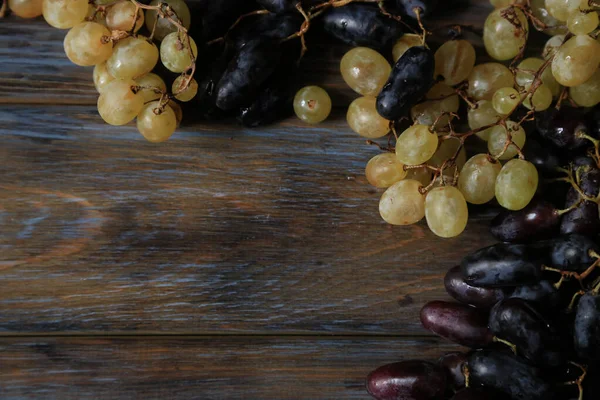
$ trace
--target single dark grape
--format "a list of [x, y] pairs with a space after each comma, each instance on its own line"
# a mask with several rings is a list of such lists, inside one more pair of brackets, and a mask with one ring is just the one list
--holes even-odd
[[323, 18], [323, 23], [325, 31], [334, 37], [352, 46], [364, 46], [376, 49], [381, 49], [390, 46], [395, 39], [399, 38], [402, 34], [402, 29], [398, 21], [382, 14], [378, 8], [365, 4], [350, 4], [343, 7], [332, 8], [326, 12]]
[[502, 392], [507, 395], [506, 399], [517, 400], [555, 400], [553, 388], [545, 379], [542, 370], [526, 363], [519, 358], [510, 353], [493, 350], [482, 350], [471, 353], [468, 364], [471, 387], [484, 387]]
[[[560, 231], [561, 234], [568, 234], [575, 233], [592, 237], [600, 233], [600, 219], [598, 207], [596, 203], [588, 201], [583, 201], [576, 207], [563, 215], [561, 220]], [[570, 188], [567, 193], [565, 204], [565, 210], [579, 201], [580, 197], [579, 193], [574, 188]]]
[[600, 360], [600, 296], [594, 293], [590, 292], [583, 295], [579, 301], [577, 308], [574, 326], [574, 346], [580, 358], [591, 360]]
[[434, 57], [432, 51], [422, 46], [416, 46], [408, 49], [397, 61], [392, 71], [388, 80], [377, 97], [376, 105], [378, 113], [383, 117], [389, 120], [396, 120], [408, 113], [411, 107], [417, 103], [425, 94], [429, 89], [433, 83], [434, 65]]
[[536, 196], [525, 208], [517, 211], [504, 210], [493, 219], [491, 223], [491, 232], [494, 237], [500, 241], [524, 243], [547, 238], [554, 236], [558, 232], [561, 221], [561, 217], [556, 208], [550, 203]]
[[[299, 31], [304, 20], [298, 13], [294, 14], [282, 14], [284, 15], [269, 14], [256, 16], [252, 18], [247, 18], [232, 32], [228, 36], [234, 46], [238, 50], [247, 43], [259, 39], [280, 41]], [[290, 44], [294, 43], [291, 40]]]
[[465, 385], [465, 377], [463, 371], [463, 367], [467, 362], [468, 357], [467, 354], [459, 352], [452, 352], [446, 354], [439, 358], [437, 364], [441, 366], [445, 370], [447, 377], [447, 384], [451, 389], [455, 391], [464, 387]]
[[444, 371], [441, 367], [429, 362], [418, 360], [409, 360], [385, 365], [382, 366], [373, 371], [368, 375], [366, 383], [368, 393], [375, 398], [379, 400], [396, 400], [400, 399], [409, 400], [439, 400], [443, 399], [446, 386], [446, 376]]
[[470, 387], [462, 390], [456, 393], [450, 400], [506, 400], [504, 396], [496, 391], [494, 391], [488, 388], [474, 388]]
[[463, 304], [440, 301], [433, 301], [426, 304], [421, 310], [420, 316], [423, 327], [442, 337], [459, 344], [470, 347], [475, 348], [486, 346], [492, 342], [493, 336], [487, 327], [488, 319], [488, 313]]
[[462, 303], [477, 307], [475, 308], [490, 309], [499, 301], [503, 299], [505, 294], [503, 290], [496, 288], [488, 288], [472, 286], [465, 281], [460, 266], [456, 266], [447, 271], [444, 280], [444, 284], [447, 292], [456, 300]]
[[287, 12], [293, 11], [300, 2], [300, 0], [255, 0], [259, 5], [265, 9], [273, 13], [279, 14]]
[[539, 133], [542, 138], [556, 147], [565, 150], [575, 150], [590, 146], [592, 143], [585, 139], [579, 138], [575, 135], [579, 132], [589, 133], [589, 125], [581, 109], [567, 107], [563, 107], [559, 110], [551, 106], [549, 109], [536, 115], [536, 126]]
[[509, 297], [522, 299], [536, 304], [537, 307], [549, 309], [559, 306], [561, 299], [559, 291], [557, 290], [552, 282], [545, 280], [541, 280], [540, 282], [530, 285], [518, 286], [512, 292]]
[[415, 9], [418, 9], [420, 18], [428, 17], [432, 12], [434, 12], [438, 4], [438, 0], [396, 0], [397, 7], [402, 10], [404, 14], [409, 16], [412, 18], [417, 19], [417, 13]]
[[491, 287], [518, 286], [536, 283], [540, 280], [542, 274], [541, 263], [534, 257], [530, 253], [526, 245], [518, 244], [508, 244], [500, 243], [479, 250], [465, 257], [461, 263], [461, 270], [464, 278], [467, 283], [474, 286]]
[[555, 176], [557, 173], [556, 168], [563, 166], [559, 157], [553, 149], [542, 145], [537, 139], [533, 138], [527, 137], [527, 143], [523, 150], [525, 156], [528, 161], [535, 165], [536, 169], [545, 176]]
[[532, 245], [539, 253], [546, 256], [546, 261], [551, 267], [568, 271], [573, 271], [582, 272], [597, 259], [590, 255], [590, 251], [600, 252], [600, 248], [591, 238], [578, 234], [561, 235], [554, 239], [538, 242]]

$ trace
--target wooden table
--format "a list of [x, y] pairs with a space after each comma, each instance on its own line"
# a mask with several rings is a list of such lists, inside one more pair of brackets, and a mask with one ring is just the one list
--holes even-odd
[[[64, 32], [49, 27], [42, 21], [25, 21], [12, 18], [0, 21], [0, 354], [0, 399], [366, 399], [364, 376], [380, 364], [413, 357], [432, 359], [454, 347], [429, 335], [419, 326], [418, 311], [425, 301], [446, 297], [442, 285], [443, 273], [467, 253], [491, 242], [485, 213], [473, 216], [464, 236], [446, 241], [432, 235], [423, 222], [411, 227], [389, 227], [378, 216], [378, 202], [381, 192], [367, 185], [363, 173], [365, 162], [377, 152], [347, 128], [341, 109], [325, 124], [309, 127], [292, 118], [268, 128], [244, 129], [230, 122], [183, 126], [167, 144], [155, 145], [145, 142], [133, 126], [109, 127], [97, 115], [91, 69], [72, 66], [61, 50]], [[323, 62], [306, 63], [341, 106], [353, 94], [343, 88], [335, 69], [343, 49], [331, 49]], [[488, 5], [477, 0], [466, 14], [467, 21], [482, 24]]]

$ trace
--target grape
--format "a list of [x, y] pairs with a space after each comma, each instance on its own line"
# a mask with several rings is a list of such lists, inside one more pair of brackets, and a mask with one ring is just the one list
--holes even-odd
[[505, 87], [512, 87], [514, 84], [514, 79], [513, 75], [509, 69], [503, 65], [498, 63], [483, 63], [475, 66], [472, 71], [468, 79], [469, 86], [468, 87], [467, 92], [469, 96], [476, 100], [491, 100], [495, 92], [499, 89]]
[[552, 72], [555, 78], [561, 85], [570, 87], [580, 85], [589, 79], [596, 71], [600, 64], [600, 43], [586, 35], [578, 35], [569, 39], [558, 49], [552, 62]]
[[548, 109], [552, 103], [553, 95], [551, 91], [547, 85], [542, 84], [531, 94], [526, 97], [523, 103], [524, 106], [529, 109], [535, 109], [535, 111], [542, 111]]
[[455, 162], [459, 172], [462, 169], [466, 162], [466, 152], [460, 141], [456, 139], [447, 139], [442, 141], [441, 141], [438, 148], [432, 157], [427, 161], [428, 165], [440, 168], [444, 162], [454, 156], [458, 152]]
[[505, 87], [497, 90], [494, 94], [492, 101], [492, 105], [495, 111], [500, 114], [507, 115], [511, 113], [520, 103], [520, 96], [517, 90], [511, 87]]
[[19, 17], [24, 18], [35, 18], [42, 15], [43, 4], [43, 0], [8, 0], [8, 7], [12, 13]]
[[547, 26], [547, 27], [543, 32], [549, 35], [564, 34], [568, 31], [567, 30], [562, 23], [553, 17], [546, 8], [545, 0], [530, 0], [531, 12], [537, 19]]
[[527, 285], [516, 287], [509, 297], [514, 298], [522, 299], [535, 304], [536, 307], [551, 310], [555, 307], [559, 306], [561, 300], [561, 296], [554, 284], [547, 280], [541, 280], [540, 282], [532, 285]]
[[490, 161], [486, 154], [477, 154], [467, 161], [459, 175], [458, 186], [466, 201], [472, 204], [483, 204], [488, 202], [495, 197], [495, 185], [496, 179], [502, 167], [500, 163]]
[[340, 64], [340, 68], [342, 76], [347, 85], [356, 92], [365, 96], [376, 96], [381, 90], [388, 78], [391, 71], [391, 67], [386, 59], [380, 54], [374, 50], [364, 47], [357, 47], [347, 52], [343, 57]]
[[487, 288], [472, 286], [466, 282], [462, 274], [460, 266], [455, 266], [446, 273], [444, 280], [444, 285], [448, 294], [456, 300], [462, 303], [481, 309], [489, 309], [505, 297], [504, 290], [497, 288]]
[[176, 32], [167, 35], [163, 40], [160, 47], [160, 54], [161, 60], [165, 67], [171, 71], [177, 73], [183, 72], [192, 66], [192, 59], [190, 55], [190, 49], [195, 58], [198, 54], [196, 42], [192, 38]]
[[[112, 5], [106, 12], [106, 25], [110, 30], [130, 31], [134, 26], [133, 32], [137, 32], [141, 28], [144, 23], [144, 14], [141, 9], [139, 9], [136, 18], [136, 6], [129, 1], [125, 1]], [[136, 19], [135, 28], [133, 23], [134, 17]]]
[[448, 85], [453, 86], [467, 79], [469, 76], [475, 64], [476, 53], [473, 47], [467, 40], [453, 40], [445, 43], [435, 52], [435, 75], [444, 77], [444, 82]]
[[396, 0], [396, 6], [406, 15], [414, 19], [425, 18], [429, 16], [436, 8], [438, 4], [438, 0]]
[[599, 103], [600, 103], [600, 70], [596, 70], [596, 72], [585, 82], [579, 85], [569, 88], [569, 94], [571, 99], [578, 105], [582, 107], [592, 107]]
[[134, 79], [142, 76], [150, 72], [156, 66], [158, 59], [158, 50], [155, 45], [142, 36], [136, 37], [128, 37], [118, 42], [114, 48], [113, 52], [107, 62], [107, 67], [111, 75], [118, 79]]
[[[510, 144], [505, 153], [498, 158], [501, 160], [507, 160], [516, 156], [518, 151], [515, 145], [520, 149], [525, 145], [526, 135], [524, 129], [516, 123], [508, 120], [506, 123], [508, 130], [512, 135], [512, 140], [514, 144]], [[502, 151], [508, 138], [507, 134], [507, 130], [504, 126], [498, 125], [489, 129], [491, 130], [488, 142], [488, 152], [496, 158]]]
[[376, 106], [376, 101], [374, 97], [361, 97], [354, 100], [350, 105], [347, 112], [347, 121], [352, 130], [364, 137], [372, 139], [382, 137], [388, 134], [390, 130], [390, 121], [383, 118], [377, 113]]
[[177, 124], [175, 113], [171, 107], [165, 107], [163, 111], [159, 111], [160, 101], [155, 101], [145, 105], [137, 117], [137, 127], [140, 133], [149, 141], [155, 143], [163, 142], [169, 139], [175, 131]]
[[102, 25], [94, 22], [82, 22], [69, 30], [64, 40], [64, 49], [67, 56], [74, 64], [81, 66], [91, 66], [103, 63], [110, 57], [113, 51], [112, 43], [109, 41], [103, 42], [103, 38], [110, 38], [110, 31]]
[[414, 360], [405, 361], [384, 365], [371, 372], [367, 378], [367, 390], [371, 396], [379, 400], [414, 399], [433, 400], [442, 398], [446, 387], [446, 376], [444, 370], [440, 367], [426, 361]]
[[422, 184], [416, 180], [408, 179], [404, 179], [390, 186], [382, 195], [379, 205], [380, 216], [388, 223], [394, 225], [408, 225], [416, 223], [425, 216], [425, 196], [418, 191]]
[[392, 153], [383, 153], [375, 156], [368, 161], [365, 172], [368, 182], [372, 185], [379, 188], [387, 188], [397, 182], [405, 178], [408, 173], [403, 169], [404, 165], [397, 160], [396, 156]]
[[88, 9], [88, 0], [43, 0], [43, 14], [44, 18], [48, 24], [56, 28], [63, 29], [71, 28], [83, 21], [87, 15]]
[[416, 124], [405, 130], [398, 138], [396, 145], [396, 155], [399, 161], [406, 165], [419, 165], [429, 160], [434, 154], [437, 149], [438, 143], [438, 137], [436, 133], [430, 132], [429, 127], [425, 125]]
[[490, 312], [489, 327], [493, 334], [502, 339], [506, 340], [515, 345], [519, 354], [538, 365], [551, 366], [558, 366], [565, 361], [560, 350], [561, 346], [558, 332], [551, 323], [525, 300], [518, 298], [508, 298], [495, 305]]
[[525, 242], [547, 238], [551, 236], [558, 231], [561, 221], [560, 215], [552, 204], [546, 201], [539, 199], [533, 199], [526, 207], [518, 211], [512, 211], [504, 210], [493, 219], [491, 223], [491, 233], [496, 239], [506, 242]]
[[176, 118], [176, 127], [179, 127], [182, 121], [183, 117], [183, 112], [181, 106], [176, 102], [172, 100], [170, 100], [167, 105], [173, 110]]
[[[177, 31], [177, 27], [171, 23], [167, 18], [159, 18], [156, 10], [147, 10], [145, 20], [146, 26], [149, 32], [152, 32], [155, 26], [154, 34], [154, 38], [160, 41], [164, 39], [169, 34]], [[175, 14], [176, 14], [177, 18], [173, 17], [173, 19], [178, 20], [186, 29], [190, 27], [191, 19], [190, 11], [184, 0], [153, 0], [150, 4], [152, 7], [162, 3], [168, 5]]]
[[[530, 57], [532, 58], [527, 58], [519, 63], [515, 77], [516, 84], [522, 87], [523, 90], [528, 91], [534, 80], [536, 72], [544, 65], [544, 59]], [[561, 87], [552, 74], [551, 68], [545, 68], [540, 77], [543, 84], [550, 89], [553, 96], [558, 96], [561, 91]]]
[[[498, 60], [508, 60], [517, 56], [526, 43], [528, 34], [528, 20], [524, 13], [519, 9], [515, 7], [506, 7], [508, 8], [496, 9], [485, 20], [483, 37], [486, 50], [491, 57]], [[509, 17], [519, 22], [519, 27], [513, 25], [513, 21], [509, 21]]]
[[405, 53], [408, 48], [416, 46], [421, 46], [423, 43], [422, 36], [415, 34], [404, 34], [397, 40], [393, 47], [392, 52], [394, 62], [397, 62], [400, 57]]
[[[479, 128], [497, 123], [502, 117], [493, 107], [493, 102], [486, 100], [480, 100], [476, 102], [475, 107], [468, 110], [468, 124], [471, 129], [479, 129]], [[492, 128], [488, 128], [475, 134], [483, 140], [488, 140]]]
[[551, 143], [558, 148], [562, 149], [573, 150], [579, 149], [589, 144], [587, 140], [576, 137], [579, 132], [589, 132], [589, 124], [585, 117], [580, 109], [565, 107], [561, 107], [561, 109], [550, 108], [539, 115], [536, 119], [536, 128], [542, 138]]
[[429, 169], [425, 167], [419, 168], [413, 168], [408, 170], [405, 179], [411, 179], [419, 182], [424, 187], [430, 184], [432, 180], [432, 173]]
[[600, 337], [597, 332], [600, 332], [600, 296], [594, 293], [590, 292], [583, 295], [579, 301], [574, 324], [574, 346], [579, 356], [585, 359], [600, 360]]
[[437, 364], [445, 370], [448, 379], [447, 386], [454, 391], [465, 387], [466, 381], [463, 372], [463, 368], [466, 364], [467, 360], [467, 354], [459, 352], [451, 352], [445, 354], [438, 359]]
[[553, 56], [563, 43], [565, 41], [566, 35], [562, 34], [557, 35], [553, 36], [546, 42], [542, 53], [544, 58], [545, 59], [549, 59]]
[[93, 72], [93, 79], [96, 89], [98, 93], [102, 93], [106, 85], [116, 79], [110, 75], [106, 66], [106, 62], [100, 63], [95, 66]]
[[[161, 92], [166, 92], [166, 85], [163, 79], [159, 76], [153, 73], [148, 73], [139, 78], [135, 80], [136, 84], [142, 87], [139, 92], [143, 97], [145, 103], [152, 101], [157, 100], [161, 98]], [[158, 88], [158, 92], [154, 90]]]
[[[562, 22], [566, 21], [572, 13], [579, 10], [581, 0], [545, 0], [545, 4], [546, 8], [551, 15], [557, 20]], [[587, 0], [583, 0], [583, 3], [587, 3]]]
[[439, 100], [426, 101], [418, 104], [411, 108], [411, 117], [415, 123], [431, 126], [435, 124], [434, 129], [438, 129], [448, 125], [450, 121], [450, 113], [457, 113], [460, 105], [458, 94]]
[[568, 271], [582, 272], [590, 265], [597, 260], [590, 255], [590, 251], [599, 252], [600, 248], [592, 239], [580, 234], [565, 235], [543, 242], [537, 244], [539, 249], [551, 257], [546, 261], [551, 267]]
[[422, 308], [420, 314], [420, 319], [423, 327], [444, 338], [464, 346], [477, 348], [492, 344], [493, 336], [487, 326], [488, 322], [487, 314], [479, 310], [464, 304], [446, 302], [442, 301], [431, 301]]
[[177, 78], [176, 78], [172, 85], [172, 94], [179, 93], [175, 95], [176, 99], [182, 102], [186, 102], [192, 100], [196, 95], [198, 91], [198, 84], [195, 79], [192, 78], [190, 82], [188, 87], [183, 91], [179, 92], [184, 86], [187, 81], [188, 77], [184, 75], [181, 75]]
[[468, 211], [467, 204], [463, 195], [458, 189], [452, 186], [435, 187], [426, 195], [425, 210], [425, 214], [428, 225], [432, 232], [441, 237], [446, 238], [454, 237], [460, 235], [464, 230], [467, 224], [468, 218]]
[[86, 16], [85, 21], [95, 22], [100, 24], [104, 26], [106, 26], [106, 21], [105, 14], [101, 12], [97, 11], [96, 5], [90, 4], [88, 6], [88, 11]]
[[527, 138], [528, 143], [524, 150], [525, 158], [533, 164], [543, 175], [550, 176], [554, 176], [557, 168], [563, 165], [558, 155], [553, 148], [542, 144], [534, 138]]
[[105, 86], [98, 100], [98, 110], [102, 118], [108, 123], [112, 125], [123, 125], [132, 121], [139, 113], [144, 105], [144, 100], [143, 96], [132, 89], [137, 85], [133, 80], [114, 80]]
[[[560, 232], [563, 234], [577, 233], [590, 236], [596, 236], [600, 231], [599, 207], [596, 203], [588, 201], [583, 201], [579, 206], [565, 214], [560, 221]], [[574, 188], [570, 188], [567, 194], [567, 200], [565, 206], [570, 207], [579, 201], [580, 195], [576, 192]]]
[[331, 100], [327, 92], [323, 89], [317, 86], [306, 86], [298, 91], [295, 96], [293, 103], [294, 110], [298, 118], [307, 123], [314, 124], [324, 121], [330, 114], [332, 106]]
[[570, 32], [576, 35], [586, 35], [590, 33], [598, 27], [599, 21], [598, 15], [595, 11], [587, 13], [581, 12], [576, 12], [570, 15], [567, 21], [567, 26]]
[[510, 210], [519, 210], [525, 207], [531, 200], [537, 189], [538, 183], [538, 174], [534, 165], [526, 161], [518, 159], [514, 159], [507, 162], [503, 167], [496, 180], [495, 190], [496, 198], [501, 206]]

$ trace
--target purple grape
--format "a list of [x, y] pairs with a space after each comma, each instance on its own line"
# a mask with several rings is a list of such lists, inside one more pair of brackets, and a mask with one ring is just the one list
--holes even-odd
[[526, 207], [518, 211], [504, 210], [493, 219], [491, 223], [491, 233], [498, 240], [506, 242], [515, 242], [524, 243], [551, 237], [558, 232], [561, 221], [561, 217], [557, 209], [550, 203], [538, 197], [533, 199]]
[[467, 354], [459, 352], [452, 352], [446, 354], [439, 358], [437, 364], [441, 366], [446, 372], [448, 387], [455, 391], [464, 387], [465, 385], [465, 377], [463, 373], [463, 367], [467, 362], [468, 357]]
[[368, 393], [376, 399], [381, 400], [439, 400], [443, 399], [446, 386], [446, 376], [444, 371], [441, 367], [429, 362], [418, 360], [410, 360], [384, 365], [373, 371], [368, 375], [366, 384]]
[[579, 132], [589, 133], [589, 127], [582, 110], [574, 108], [562, 107], [559, 111], [552, 107], [547, 110], [536, 115], [536, 126], [540, 136], [556, 147], [563, 150], [575, 150], [590, 146], [592, 143], [585, 139], [579, 138], [575, 135]]
[[[572, 210], [564, 214], [561, 219], [560, 232], [562, 234], [568, 234], [575, 233], [588, 236], [594, 236], [600, 233], [600, 218], [597, 204], [589, 201], [584, 201]], [[569, 208], [574, 204], [579, 201], [580, 195], [574, 188], [570, 188], [568, 192], [565, 204], [565, 208]]]
[[584, 359], [595, 360], [600, 360], [600, 295], [590, 292], [583, 295], [579, 301], [574, 324], [574, 346], [579, 356]]
[[559, 292], [552, 283], [546, 280], [541, 280], [540, 282], [535, 284], [516, 287], [509, 297], [514, 298], [519, 298], [534, 303], [539, 307], [549, 309], [559, 306], [561, 297]]
[[505, 295], [503, 290], [496, 288], [488, 288], [472, 286], [465, 281], [460, 266], [456, 266], [447, 271], [444, 280], [444, 284], [447, 292], [456, 300], [462, 303], [483, 309], [489, 309], [494, 306], [497, 302], [503, 299]]

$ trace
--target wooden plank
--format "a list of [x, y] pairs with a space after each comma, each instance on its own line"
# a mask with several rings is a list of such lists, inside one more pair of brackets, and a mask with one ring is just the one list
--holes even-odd
[[329, 339], [254, 337], [206, 337], [184, 339], [154, 338], [135, 339], [95, 338], [78, 339], [70, 338], [49, 339], [37, 338], [0, 339], [0, 392], [3, 400], [43, 399], [109, 399], [113, 400], [130, 399], [242, 399], [246, 400], [293, 399], [369, 399], [364, 388], [364, 380], [369, 371], [382, 364], [410, 358], [435, 359], [445, 352], [455, 350], [454, 346], [433, 338], [377, 339], [369, 338]]
[[[67, 31], [51, 28], [42, 19], [26, 20], [11, 17], [0, 21], [0, 59], [2, 63], [0, 70], [0, 103], [54, 104], [96, 104], [97, 94], [92, 83], [92, 68], [79, 67], [70, 63], [63, 52], [63, 38]], [[339, 61], [344, 53], [349, 47], [322, 41], [322, 35], [315, 35], [309, 39], [309, 51], [303, 65], [305, 83], [322, 85], [331, 95], [335, 105], [345, 105], [358, 96], [344, 84], [339, 72]], [[456, 23], [481, 27], [491, 6], [487, 0], [472, 0], [467, 8], [455, 14], [445, 12], [429, 21], [428, 26], [441, 26]]]
[[474, 209], [467, 232], [457, 239], [443, 240], [430, 233], [424, 222], [410, 227], [392, 227], [383, 222], [378, 213], [379, 191], [369, 186], [363, 177], [364, 165], [378, 151], [351, 132], [339, 114], [320, 126], [308, 127], [291, 118], [279, 125], [257, 130], [242, 129], [235, 125], [186, 126], [166, 144], [154, 145], [141, 139], [133, 126], [111, 127], [101, 122], [93, 107], [49, 107], [5, 106], [0, 109], [0, 223], [4, 227], [0, 233], [0, 332], [150, 332], [207, 333], [234, 332], [422, 334], [417, 312], [424, 301], [444, 297], [441, 277], [468, 252], [493, 242], [487, 226], [488, 209]]

